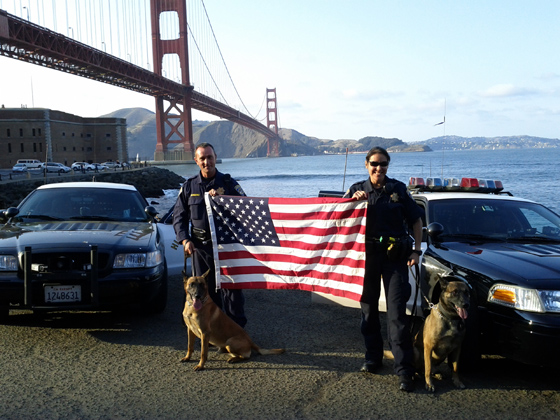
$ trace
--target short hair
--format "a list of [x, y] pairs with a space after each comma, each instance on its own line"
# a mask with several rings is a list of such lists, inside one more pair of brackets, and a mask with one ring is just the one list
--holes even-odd
[[210, 147], [213, 151], [216, 156], [216, 153], [214, 148], [210, 143], [204, 142], [202, 143], [200, 143], [196, 146], [195, 151], [195, 153], [197, 149], [202, 148]]
[[376, 154], [381, 154], [387, 158], [387, 162], [390, 162], [390, 158], [389, 154], [386, 149], [385, 149], [381, 147], [374, 147], [370, 149], [366, 156], [366, 161], [369, 162], [370, 157]]

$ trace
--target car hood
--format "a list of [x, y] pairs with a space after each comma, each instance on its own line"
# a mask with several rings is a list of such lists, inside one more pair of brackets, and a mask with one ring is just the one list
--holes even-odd
[[557, 284], [553, 288], [560, 289], [560, 243], [540, 244], [498, 243], [473, 244], [459, 243], [444, 243], [444, 247], [454, 256], [449, 259], [463, 266], [486, 274], [495, 279], [511, 280], [516, 283], [523, 283], [528, 287], [539, 287], [550, 288], [550, 282], [554, 280]]
[[0, 249], [15, 248], [22, 252], [26, 246], [31, 246], [35, 249], [62, 248], [88, 248], [92, 245], [96, 245], [101, 249], [119, 247], [119, 249], [132, 248], [141, 251], [148, 247], [157, 232], [157, 227], [151, 223], [126, 222], [68, 221], [58, 221], [54, 222], [42, 222], [7, 225], [0, 228]]

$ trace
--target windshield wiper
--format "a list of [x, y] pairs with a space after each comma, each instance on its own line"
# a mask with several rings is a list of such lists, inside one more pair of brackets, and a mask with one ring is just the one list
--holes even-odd
[[441, 237], [450, 238], [455, 238], [469, 240], [477, 241], [492, 242], [503, 242], [507, 240], [505, 237], [494, 237], [486, 235], [478, 234], [466, 234], [450, 233], [448, 234], [442, 234]]
[[90, 215], [88, 216], [73, 216], [68, 218], [68, 220], [85, 220], [104, 221], [120, 221], [120, 219], [113, 218], [105, 216], [96, 216]]
[[556, 238], [543, 236], [514, 236], [516, 237], [511, 237], [507, 239], [511, 241], [521, 242], [525, 242], [544, 243], [554, 242], [556, 243], [560, 242], [560, 238]]
[[16, 216], [20, 218], [39, 219], [44, 220], [59, 221], [64, 219], [48, 215], [32, 214], [25, 214], [21, 215]]

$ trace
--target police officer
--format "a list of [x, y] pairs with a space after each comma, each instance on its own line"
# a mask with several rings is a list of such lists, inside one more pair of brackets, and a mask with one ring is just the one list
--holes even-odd
[[[243, 328], [247, 321], [244, 312], [244, 297], [241, 290], [220, 289], [216, 291], [214, 262], [207, 211], [204, 196], [207, 191], [210, 196], [225, 195], [245, 196], [244, 192], [237, 182], [228, 174], [223, 174], [216, 169], [216, 160], [217, 156], [212, 145], [208, 143], [200, 143], [195, 150], [195, 161], [200, 169], [199, 174], [190, 178], [183, 184], [173, 211], [173, 225], [178, 243], [183, 243], [185, 254], [192, 256], [193, 275], [198, 276], [202, 275], [210, 268], [210, 273], [208, 277], [208, 291], [213, 301], [229, 316]], [[189, 221], [191, 227], [189, 231]]]
[[[360, 303], [362, 312], [361, 323], [361, 330], [366, 346], [365, 361], [361, 371], [375, 373], [381, 368], [383, 355], [383, 342], [378, 308], [382, 279], [386, 295], [387, 309], [387, 328], [389, 344], [394, 357], [394, 370], [399, 378], [399, 389], [408, 392], [414, 391], [413, 377], [414, 373], [412, 340], [409, 328], [409, 319], [406, 313], [406, 304], [411, 294], [411, 287], [408, 281], [408, 267], [418, 264], [421, 253], [422, 223], [422, 211], [409, 194], [404, 183], [386, 176], [390, 160], [389, 152], [379, 147], [374, 147], [367, 153], [365, 165], [370, 177], [367, 180], [353, 184], [344, 196], [360, 200], [368, 200], [366, 223], [366, 261], [363, 292]], [[414, 241], [414, 250], [408, 234], [408, 226], [412, 226]]]

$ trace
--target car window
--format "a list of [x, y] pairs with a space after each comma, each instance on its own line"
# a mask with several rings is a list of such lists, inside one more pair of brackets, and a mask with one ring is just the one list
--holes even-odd
[[148, 221], [147, 216], [144, 211], [145, 204], [140, 194], [135, 191], [117, 190], [94, 188], [63, 188], [55, 189], [37, 190], [32, 194], [20, 205], [18, 218], [22, 220], [28, 219], [65, 220], [103, 220], [126, 221]]
[[545, 207], [535, 203], [529, 203], [509, 200], [459, 199], [452, 200], [439, 200], [430, 202], [429, 213], [430, 222], [440, 222], [444, 228], [443, 235], [454, 236], [462, 236], [466, 235], [477, 236], [492, 239], [503, 239], [536, 236], [553, 239], [558, 239], [560, 235], [560, 217]]

